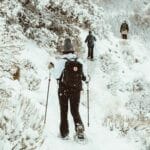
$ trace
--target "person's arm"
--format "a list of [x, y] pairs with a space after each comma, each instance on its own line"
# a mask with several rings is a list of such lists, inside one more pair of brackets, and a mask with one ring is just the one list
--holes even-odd
[[85, 81], [87, 80], [87, 65], [86, 67], [85, 63], [82, 63], [84, 62], [80, 59], [77, 60], [82, 64], [82, 71], [83, 69], [82, 76], [82, 80]]
[[129, 33], [129, 27], [127, 23], [127, 30]]
[[120, 31], [121, 33], [122, 31], [122, 26], [121, 24]]
[[64, 59], [58, 59], [60, 60], [56, 60], [54, 64], [54, 67], [51, 72], [54, 79], [55, 78], [57, 80], [61, 79], [60, 78], [65, 65], [65, 61], [67, 60]]
[[86, 77], [83, 72], [82, 79], [84, 81], [86, 81]]
[[89, 42], [88, 41], [88, 35], [85, 40], [85, 43]]

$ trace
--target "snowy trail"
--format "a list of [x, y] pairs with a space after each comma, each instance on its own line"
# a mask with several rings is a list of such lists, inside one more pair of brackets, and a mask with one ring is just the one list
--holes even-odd
[[[89, 150], [93, 149], [94, 150], [110, 150], [113, 146], [117, 150], [135, 150], [135, 147], [133, 147], [124, 139], [119, 139], [117, 135], [117, 134], [112, 133], [108, 130], [105, 128], [101, 126], [102, 122], [99, 118], [95, 118], [97, 117], [98, 109], [101, 114], [103, 110], [103, 109], [97, 107], [100, 107], [100, 105], [97, 106], [97, 100], [91, 100], [90, 115], [90, 127], [87, 127], [86, 112], [87, 111], [85, 106], [81, 105], [80, 104], [80, 109], [82, 118], [85, 125], [86, 131], [85, 131], [88, 138], [88, 143], [84, 145], [79, 144], [74, 141], [73, 142], [74, 128], [72, 117], [69, 111], [69, 114], [70, 136], [71, 140], [67, 141], [62, 140], [58, 137], [59, 131], [59, 106], [58, 102], [57, 95], [53, 93], [55, 95], [51, 96], [50, 95], [49, 102], [48, 113], [46, 129], [45, 128], [46, 135], [46, 139], [41, 150], [56, 150], [54, 149], [63, 150], [68, 150], [72, 149], [81, 150], [79, 149]], [[52, 80], [51, 87], [52, 87], [50, 91], [51, 92], [57, 90], [56, 82]], [[94, 82], [94, 78], [93, 80], [90, 82]], [[100, 118], [100, 114], [99, 113], [99, 116]]]
[[[119, 0], [114, 1], [106, 0], [51, 0], [35, 1], [25, 0], [15, 1], [3, 0], [0, 7], [0, 31], [1, 35], [0, 46], [0, 109], [0, 150], [19, 150], [23, 149], [30, 150], [92, 150], [150, 150], [150, 78], [149, 74], [150, 58], [149, 29], [150, 23], [150, 0], [127, 0], [123, 3]], [[87, 72], [91, 75], [90, 88], [90, 127], [87, 126], [87, 88], [85, 83], [83, 83], [83, 90], [81, 93], [80, 114], [85, 126], [85, 132], [88, 139], [88, 143], [82, 145], [72, 140], [75, 133], [73, 119], [69, 111], [68, 117], [69, 121], [70, 137], [70, 141], [64, 141], [58, 137], [59, 133], [60, 111], [57, 93], [58, 87], [56, 80], [51, 76], [48, 110], [47, 115], [47, 122], [44, 127], [44, 120], [47, 91], [48, 77], [49, 73], [48, 66], [49, 62], [57, 61], [59, 57], [57, 51], [61, 51], [64, 38], [70, 36], [79, 56], [87, 66]], [[90, 28], [97, 39], [94, 49], [95, 60], [91, 61], [87, 60], [87, 46], [84, 40], [88, 33]], [[127, 21], [130, 29], [128, 39], [122, 40], [119, 30], [123, 19]], [[13, 80], [15, 75], [17, 80]]]
[[[82, 93], [81, 97], [82, 97], [81, 101], [80, 110], [83, 121], [85, 125], [85, 132], [88, 138], [88, 143], [84, 145], [79, 144], [74, 141], [73, 142], [74, 128], [73, 121], [70, 112], [68, 118], [69, 118], [70, 136], [71, 140], [67, 141], [63, 140], [58, 137], [59, 133], [59, 106], [57, 94], [57, 84], [56, 82], [53, 78], [51, 82], [50, 94], [48, 111], [46, 128], [45, 129], [45, 141], [41, 150], [56, 150], [54, 149], [63, 150], [68, 150], [72, 149], [81, 150], [79, 149], [89, 150], [93, 149], [94, 150], [111, 150], [113, 146], [114, 148], [115, 146], [115, 150], [135, 150], [138, 148], [135, 146], [133, 146], [133, 143], [129, 143], [127, 140], [120, 137], [114, 132], [110, 132], [109, 130], [102, 126], [103, 121], [103, 117], [104, 117], [107, 104], [103, 104], [103, 102], [107, 103], [105, 98], [108, 93], [103, 85], [104, 79], [103, 81], [103, 76], [99, 68], [98, 63], [99, 63], [97, 60], [93, 62], [88, 61], [89, 70], [88, 70], [91, 76], [90, 91], [90, 127], [87, 127], [87, 118], [86, 97], [86, 85], [84, 85], [84, 90]], [[97, 82], [102, 83], [98, 86], [97, 87]]]
[[[123, 51], [131, 52], [130, 49], [135, 49], [140, 46], [141, 49], [144, 46], [139, 44], [134, 46], [135, 43], [131, 41], [128, 44], [116, 39], [112, 45], [106, 41], [98, 41], [97, 47], [95, 47], [97, 59], [94, 61], [85, 60], [85, 64], [86, 62], [88, 67], [88, 72], [91, 76], [90, 89], [90, 127], [87, 127], [87, 112], [86, 103], [87, 105], [86, 96], [86, 86], [84, 83], [84, 90], [81, 94], [81, 103], [80, 108], [81, 116], [85, 126], [85, 132], [88, 138], [88, 143], [84, 145], [79, 144], [73, 141], [74, 129], [73, 120], [69, 111], [69, 117], [70, 136], [71, 140], [67, 141], [62, 140], [58, 137], [59, 133], [59, 104], [58, 100], [57, 93], [58, 86], [55, 79], [51, 79], [50, 87], [49, 100], [47, 119], [47, 122], [44, 131], [44, 142], [40, 150], [68, 150], [73, 149], [78, 150], [82, 149], [87, 150], [111, 150], [113, 146], [116, 150], [138, 150], [137, 145], [130, 142], [126, 139], [121, 137], [115, 132], [111, 132], [106, 128], [102, 126], [104, 121], [104, 117], [107, 113], [118, 109], [118, 105], [117, 96], [112, 96], [106, 87], [107, 75], [103, 73], [100, 67], [101, 62], [99, 62], [99, 55], [103, 55], [109, 52], [109, 49], [111, 49], [111, 53], [113, 53], [113, 57], [121, 63], [120, 65], [126, 62], [126, 58]], [[34, 55], [29, 51], [27, 45], [27, 51], [23, 55], [23, 56], [32, 60], [38, 69], [38, 73], [42, 80], [41, 88], [31, 97], [38, 100], [40, 104], [46, 102], [46, 97], [48, 77], [48, 72], [47, 65], [49, 61], [55, 59], [52, 57], [50, 57], [48, 53], [42, 49], [39, 48], [31, 42], [29, 42], [29, 47], [33, 47], [34, 51]], [[42, 62], [38, 60], [35, 56], [43, 57]], [[142, 58], [140, 50], [135, 53]], [[45, 108], [42, 104], [42, 110], [44, 115]], [[143, 49], [144, 55], [147, 52]], [[130, 55], [134, 56], [135, 54]], [[86, 57], [86, 55], [82, 57]], [[116, 73], [113, 74], [116, 75]]]

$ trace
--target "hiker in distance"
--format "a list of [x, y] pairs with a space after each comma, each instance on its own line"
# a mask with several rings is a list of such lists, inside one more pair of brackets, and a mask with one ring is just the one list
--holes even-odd
[[89, 59], [93, 60], [94, 52], [94, 43], [96, 40], [95, 36], [92, 34], [92, 31], [89, 31], [89, 33], [85, 40], [85, 43], [87, 43], [88, 51], [88, 59]]
[[55, 66], [54, 70], [54, 75], [58, 82], [59, 87], [58, 88], [58, 95], [60, 107], [60, 136], [63, 138], [68, 139], [69, 131], [68, 120], [67, 115], [68, 117], [68, 103], [70, 103], [70, 107], [71, 113], [73, 117], [75, 128], [76, 134], [78, 130], [80, 127], [80, 133], [77, 135], [79, 139], [84, 139], [84, 126], [79, 113], [80, 93], [82, 89], [82, 81], [86, 81], [86, 78], [85, 73], [83, 70], [83, 65], [77, 57], [77, 55], [76, 55], [72, 44], [70, 38], [66, 38], [64, 42], [64, 49], [62, 57], [58, 60]]
[[124, 21], [121, 25], [120, 30], [120, 34], [121, 32], [122, 39], [127, 39], [127, 35], [129, 31], [129, 27], [126, 21]]

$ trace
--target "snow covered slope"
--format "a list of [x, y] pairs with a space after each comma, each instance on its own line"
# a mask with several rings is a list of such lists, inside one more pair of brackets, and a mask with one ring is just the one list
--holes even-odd
[[[65, 150], [69, 149], [102, 150], [150, 150], [150, 83], [149, 70], [150, 62], [149, 25], [150, 5], [148, 0], [125, 0], [123, 6], [121, 1], [103, 0], [92, 1], [88, 0], [52, 0], [50, 1], [46, 0], [40, 1], [16, 0], [12, 1], [6, 0], [2, 0], [0, 6], [0, 97], [0, 150], [17, 150], [24, 149], [28, 150], [32, 149], [39, 150]], [[64, 141], [58, 138], [59, 130], [59, 106], [57, 94], [57, 90], [58, 86], [54, 78], [51, 79], [47, 120], [45, 127], [44, 124], [44, 118], [48, 79], [49, 72], [47, 66], [50, 61], [54, 61], [58, 55], [58, 51], [62, 51], [62, 42], [67, 35], [71, 37], [80, 56], [88, 67], [88, 72], [91, 76], [90, 89], [90, 127], [87, 127], [87, 114], [86, 85], [84, 85], [84, 91], [82, 92], [80, 109], [82, 118], [85, 125], [88, 143], [84, 145], [78, 144], [73, 141], [74, 129], [72, 117], [69, 112], [70, 141]], [[90, 27], [98, 39], [95, 46], [95, 56], [96, 60], [92, 62], [86, 60], [87, 53], [84, 41]], [[130, 29], [129, 39], [126, 41], [120, 39], [119, 30], [120, 23], [125, 19], [129, 21]], [[19, 80], [13, 80], [13, 73], [16, 66], [20, 67], [20, 76]], [[139, 10], [138, 6], [143, 6]]]

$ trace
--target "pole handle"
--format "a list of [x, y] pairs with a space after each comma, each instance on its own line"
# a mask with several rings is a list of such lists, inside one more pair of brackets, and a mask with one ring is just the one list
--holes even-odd
[[87, 76], [88, 78], [86, 82], [86, 84], [90, 84], [89, 83], [91, 80], [91, 78], [89, 74]]

